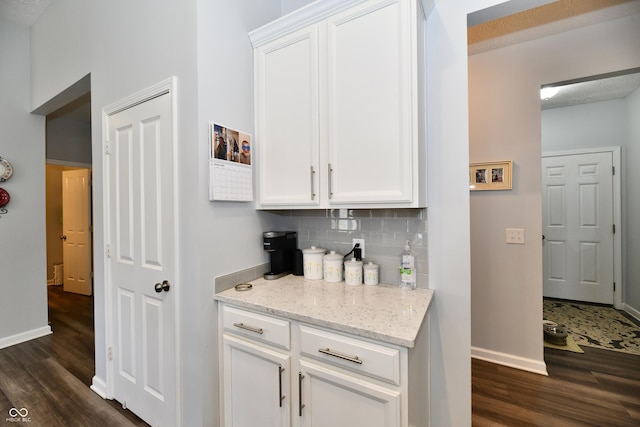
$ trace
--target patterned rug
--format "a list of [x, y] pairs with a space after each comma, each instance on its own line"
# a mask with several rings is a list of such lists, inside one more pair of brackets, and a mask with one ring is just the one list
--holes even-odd
[[640, 326], [620, 312], [611, 307], [545, 299], [543, 305], [544, 319], [565, 327], [569, 334], [578, 345], [594, 347], [640, 355]]

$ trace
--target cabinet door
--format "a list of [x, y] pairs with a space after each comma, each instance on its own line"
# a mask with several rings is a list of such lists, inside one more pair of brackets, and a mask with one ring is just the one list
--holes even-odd
[[302, 360], [300, 364], [300, 370], [297, 374], [298, 380], [298, 401], [294, 406], [297, 425], [307, 427], [333, 427], [338, 426], [361, 427], [401, 427], [400, 392], [392, 388], [383, 387], [355, 376], [351, 376], [326, 367]]
[[328, 129], [327, 142], [329, 149], [329, 200], [330, 204], [357, 203], [407, 203], [412, 201], [412, 156], [416, 155], [413, 142], [417, 137], [412, 130], [412, 86], [415, 78], [412, 68], [411, 13], [408, 1], [377, 0], [364, 3], [329, 19], [327, 25], [328, 72], [327, 77]]
[[256, 102], [256, 133], [259, 199], [261, 205], [285, 205], [313, 206], [319, 204], [318, 185], [319, 144], [318, 91], [319, 82], [318, 59], [318, 26], [312, 26], [278, 39], [255, 50]]
[[272, 427], [290, 426], [290, 356], [286, 354], [237, 338], [224, 334], [223, 341], [223, 416], [224, 420], [223, 425], [227, 427], [253, 427], [258, 426]]

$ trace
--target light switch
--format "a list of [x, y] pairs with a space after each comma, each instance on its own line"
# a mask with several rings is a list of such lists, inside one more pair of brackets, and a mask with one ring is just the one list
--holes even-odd
[[525, 244], [525, 229], [506, 228], [506, 244]]

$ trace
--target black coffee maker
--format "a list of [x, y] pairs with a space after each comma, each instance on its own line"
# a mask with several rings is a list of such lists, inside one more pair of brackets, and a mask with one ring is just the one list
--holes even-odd
[[264, 250], [270, 253], [270, 271], [264, 274], [265, 280], [272, 280], [277, 279], [291, 273], [293, 269], [297, 246], [297, 232], [268, 231], [263, 233], [263, 246]]

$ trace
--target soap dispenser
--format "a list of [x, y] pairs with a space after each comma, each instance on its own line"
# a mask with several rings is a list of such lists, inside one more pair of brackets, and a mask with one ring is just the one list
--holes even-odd
[[415, 255], [410, 246], [409, 241], [407, 241], [402, 254], [401, 261], [400, 273], [401, 277], [400, 286], [401, 289], [416, 289], [416, 279], [417, 277], [415, 259]]

